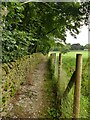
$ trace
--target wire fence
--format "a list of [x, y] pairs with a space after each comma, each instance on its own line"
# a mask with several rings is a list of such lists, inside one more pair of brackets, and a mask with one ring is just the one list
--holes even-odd
[[[83, 95], [82, 94], [82, 90], [84, 94], [85, 90], [83, 90], [83, 86], [82, 88], [83, 82], [81, 82], [81, 79], [84, 75], [85, 74], [81, 71], [84, 69], [85, 71], [85, 66], [87, 65], [84, 65], [82, 69], [82, 55], [81, 54], [77, 54], [76, 56], [76, 63], [75, 61], [75, 60], [71, 61], [68, 61], [72, 63], [73, 61], [74, 63], [74, 67], [73, 69], [73, 65], [70, 67], [71, 71], [65, 70], [66, 65], [63, 65], [65, 61], [63, 63], [62, 59], [62, 55], [60, 53], [58, 57], [55, 52], [51, 55], [52, 57], [52, 64], [54, 64], [55, 72], [54, 71], [55, 76], [57, 79], [57, 83], [58, 89], [57, 94], [58, 102], [57, 102], [59, 107], [60, 104], [59, 110], [60, 116], [60, 118], [72, 118], [70, 119], [79, 118], [88, 118], [88, 97]], [[67, 66], [69, 67], [68, 64], [67, 62]], [[70, 77], [71, 74], [71, 79]], [[68, 67], [67, 69], [69, 69]], [[78, 74], [77, 72], [78, 70]], [[75, 65], [76, 64], [76, 67]]]

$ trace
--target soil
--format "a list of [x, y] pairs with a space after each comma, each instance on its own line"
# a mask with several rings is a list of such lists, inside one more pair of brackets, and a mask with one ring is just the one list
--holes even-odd
[[47, 81], [46, 82], [47, 66], [47, 60], [44, 60], [40, 63], [39, 63], [37, 67], [34, 71], [30, 76], [31, 82], [32, 80], [32, 84], [29, 84], [29, 82], [25, 83], [27, 84], [21, 85], [21, 86], [19, 90], [18, 89], [17, 93], [10, 103], [9, 105], [7, 117], [14, 118], [42, 118], [44, 117], [46, 113], [44, 112], [43, 111], [48, 108], [50, 104], [50, 100], [48, 99], [48, 95], [47, 95], [45, 87], [44, 87]]

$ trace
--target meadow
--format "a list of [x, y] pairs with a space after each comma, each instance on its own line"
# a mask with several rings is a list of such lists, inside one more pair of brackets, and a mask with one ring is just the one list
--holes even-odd
[[[89, 95], [89, 88], [88, 90], [89, 86], [88, 84], [89, 76], [89, 71], [88, 73], [89, 66], [90, 54], [89, 54], [90, 52], [86, 51], [82, 50], [84, 51], [71, 51], [64, 54], [62, 54], [62, 64], [61, 77], [59, 86], [60, 90], [61, 93], [59, 94], [63, 95], [63, 93], [65, 90], [72, 75], [75, 70], [76, 60], [76, 54], [82, 54], [82, 73], [81, 86], [81, 90], [80, 105], [80, 118], [88, 118], [89, 116], [88, 112], [89, 100], [88, 101]], [[62, 100], [62, 107], [61, 105], [62, 111], [62, 118], [72, 118], [73, 110], [73, 106], [74, 90], [74, 86], [73, 86], [68, 95], [65, 99]], [[55, 71], [56, 75], [58, 72], [58, 58], [59, 52], [53, 51], [55, 52], [50, 52], [49, 55], [52, 53], [56, 53], [57, 58], [56, 60], [57, 62], [55, 66], [56, 66], [55, 69], [56, 73]]]
[[[67, 84], [69, 81], [75, 69], [76, 61], [76, 54], [82, 54], [82, 73], [81, 88], [81, 94], [80, 105], [81, 103], [80, 108], [80, 118], [88, 118], [88, 104], [89, 106], [88, 99], [89, 95], [88, 84], [89, 77], [88, 75], [88, 71], [89, 65], [88, 67], [89, 61], [89, 52], [87, 51], [71, 51], [67, 53], [62, 55], [62, 69], [64, 69], [66, 73], [65, 77], [63, 76], [64, 79], [61, 80], [64, 81], [64, 84]], [[68, 98], [63, 102], [65, 103], [64, 106], [61, 107], [63, 108], [65, 112], [64, 112], [66, 115], [66, 117], [70, 117], [68, 116], [72, 115], [72, 111], [73, 101], [72, 103], [73, 99], [74, 87], [73, 87], [68, 96]]]

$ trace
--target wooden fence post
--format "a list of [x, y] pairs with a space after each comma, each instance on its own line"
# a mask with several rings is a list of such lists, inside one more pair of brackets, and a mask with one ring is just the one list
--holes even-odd
[[58, 72], [58, 80], [62, 79], [61, 78], [61, 74], [62, 64], [62, 56], [60, 52], [59, 54], [59, 59]]
[[76, 72], [75, 76], [76, 74], [75, 79], [75, 84], [74, 95], [74, 99], [73, 112], [73, 120], [76, 120], [74, 119], [79, 118], [80, 106], [80, 93], [81, 81], [82, 67], [82, 54], [77, 54], [76, 57], [76, 70], [75, 70]]
[[54, 60], [54, 75], [56, 79], [57, 77], [57, 62], [56, 57], [56, 53], [53, 54]]
[[52, 57], [52, 54], [50, 54], [50, 57]]
[[59, 57], [58, 61], [59, 59], [58, 64], [58, 89], [57, 93], [58, 91], [57, 96], [58, 102], [57, 106], [58, 104], [58, 108], [60, 116], [62, 115], [62, 109], [61, 111], [62, 106], [61, 101], [62, 103], [61, 98], [61, 93], [60, 88], [59, 84], [60, 86], [61, 75], [62, 63], [62, 56], [60, 52], [59, 55]]
[[50, 54], [50, 55], [51, 67], [53, 63], [52, 58], [53, 60], [53, 54]]
[[56, 53], [53, 54], [54, 60], [54, 64], [56, 64]]
[[70, 91], [72, 87], [75, 82], [75, 73], [77, 72], [74, 71], [68, 84], [67, 87], [64, 92], [62, 97], [65, 99]]
[[55, 53], [51, 53], [50, 56], [52, 59], [52, 64], [55, 64]]

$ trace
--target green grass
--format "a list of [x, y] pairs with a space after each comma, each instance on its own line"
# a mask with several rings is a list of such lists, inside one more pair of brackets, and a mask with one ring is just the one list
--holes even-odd
[[[81, 104], [80, 109], [81, 107], [80, 114], [80, 118], [87, 118], [88, 116], [88, 93], [89, 95], [88, 86], [88, 61], [89, 63], [88, 58], [88, 51], [73, 51], [69, 52], [65, 54], [62, 56], [63, 62], [63, 68], [66, 72], [68, 77], [67, 78], [66, 85], [68, 81], [69, 82], [70, 79], [75, 69], [76, 61], [76, 54], [82, 54], [82, 64], [83, 62], [82, 67], [82, 74], [81, 89]], [[71, 91], [68, 97], [68, 103], [67, 102], [67, 98], [65, 101], [67, 104], [68, 104], [72, 102], [70, 101], [69, 100], [69, 99], [73, 99], [72, 98], [73, 91], [71, 94]], [[64, 113], [67, 111], [67, 108], [65, 108], [65, 104], [63, 102], [64, 106], [63, 107], [65, 112]], [[73, 109], [71, 107], [72, 104], [71, 104], [67, 107], [71, 108], [71, 109], [70, 111]], [[67, 113], [65, 117], [69, 117]], [[69, 111], [69, 115], [70, 113]]]
[[44, 85], [45, 91], [47, 94], [47, 96], [46, 96], [48, 100], [47, 105], [44, 107], [47, 107], [43, 110], [44, 118], [48, 118], [51, 119], [56, 120], [57, 116], [56, 100], [56, 91], [57, 93], [56, 88], [56, 80], [54, 76], [54, 65], [53, 67], [51, 57], [48, 61], [47, 67], [48, 66], [50, 67], [47, 68], [47, 72], [45, 76], [45, 81], [46, 81]]
[[[88, 99], [89, 95], [88, 86], [89, 75], [88, 74], [88, 66], [89, 68], [88, 64], [90, 59], [89, 60], [90, 56], [90, 52], [86, 51], [71, 51], [65, 54], [62, 54], [62, 71], [61, 75], [62, 73], [60, 84], [60, 89], [62, 93], [61, 93], [62, 95], [64, 91], [67, 86], [68, 83], [72, 75], [75, 70], [76, 60], [76, 54], [82, 54], [82, 74], [81, 89], [80, 107], [80, 118], [88, 118], [88, 103], [89, 105]], [[74, 89], [74, 85], [73, 87], [65, 100], [62, 100], [62, 116], [60, 117], [65, 118], [72, 118], [73, 106], [73, 101]], [[56, 52], [56, 55], [58, 59], [59, 52]], [[52, 53], [51, 51], [50, 53]], [[58, 63], [58, 60], [57, 61]]]
[[71, 57], [75, 58], [76, 56], [76, 54], [82, 54], [83, 58], [88, 58], [89, 53], [88, 52], [88, 51], [81, 50], [83, 51], [77, 50], [79, 51], [71, 51], [65, 54], [64, 55], [64, 56]]

